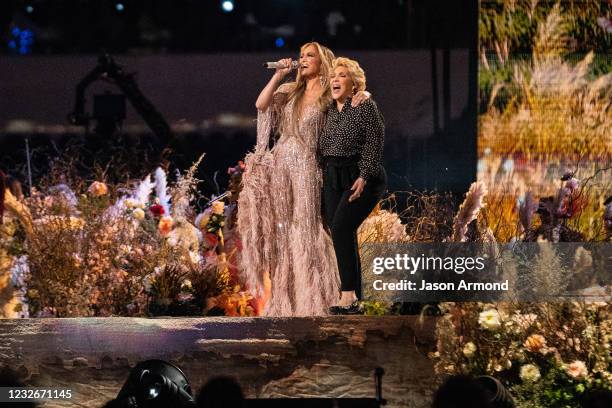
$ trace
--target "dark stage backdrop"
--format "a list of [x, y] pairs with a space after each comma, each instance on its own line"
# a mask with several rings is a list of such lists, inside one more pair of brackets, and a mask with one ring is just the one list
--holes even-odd
[[[438, 187], [462, 190], [475, 176], [475, 106], [470, 105], [469, 51], [464, 49], [448, 50], [418, 50], [365, 52], [345, 52], [336, 50], [337, 55], [345, 55], [358, 60], [367, 72], [367, 86], [383, 113], [387, 127], [385, 162], [393, 189]], [[253, 119], [250, 127], [254, 129], [255, 112], [254, 101], [272, 73], [260, 67], [263, 61], [276, 60], [287, 54], [208, 54], [134, 57], [120, 56], [115, 59], [128, 72], [137, 71], [137, 81], [142, 91], [172, 125], [185, 122], [194, 124], [199, 128], [204, 123], [217, 123], [220, 115], [235, 114]], [[20, 119], [44, 125], [66, 124], [66, 116], [73, 108], [75, 87], [79, 80], [96, 65], [96, 56], [33, 56], [29, 57], [4, 57], [0, 69], [0, 126], [6, 131], [13, 120]], [[250, 141], [237, 141], [230, 135], [225, 139], [218, 133], [213, 141], [203, 135], [201, 144], [189, 147], [202, 151], [214, 149], [215, 153], [228, 158], [226, 163], [219, 162], [220, 169], [224, 169], [244, 154], [254, 137], [254, 132], [245, 132]], [[97, 81], [87, 91], [89, 111], [94, 94], [106, 91], [120, 92], [113, 85]], [[129, 105], [125, 125], [144, 123]]]
[[[409, 0], [405, 9], [406, 37], [400, 43], [406, 45], [406, 49], [375, 50], [374, 44], [369, 44], [368, 50], [356, 50], [363, 41], [345, 39], [351, 50], [333, 47], [337, 56], [347, 56], [360, 61], [367, 74], [367, 86], [386, 118], [385, 166], [389, 175], [390, 190], [435, 189], [464, 193], [476, 177], [478, 1]], [[137, 72], [139, 86], [171, 125], [196, 124], [189, 131], [175, 133], [179, 140], [173, 145], [181, 150], [175, 157], [175, 164], [184, 167], [202, 151], [209, 153], [204, 163], [209, 174], [218, 169], [223, 174], [227, 166], [235, 164], [254, 143], [255, 98], [272, 73], [260, 67], [262, 62], [292, 55], [283, 51], [275, 54], [267, 53], [170, 54], [141, 56], [118, 55], [115, 60], [129, 72]], [[73, 109], [74, 89], [78, 81], [96, 65], [96, 56], [3, 56], [0, 60], [0, 159], [4, 168], [20, 158], [23, 136], [7, 131], [12, 120], [23, 119], [40, 124], [66, 124], [66, 115]], [[90, 112], [92, 95], [114, 87], [98, 82], [88, 90]], [[218, 118], [224, 114], [235, 114], [244, 118], [242, 127]], [[129, 108], [124, 130], [129, 131], [131, 124], [144, 124]], [[298, 12], [287, 23], [303, 22]], [[380, 48], [395, 48], [397, 43], [380, 43]], [[362, 22], [369, 27], [381, 23], [377, 20]], [[44, 138], [37, 138], [32, 143], [43, 143]], [[373, 34], [370, 42], [378, 38]]]

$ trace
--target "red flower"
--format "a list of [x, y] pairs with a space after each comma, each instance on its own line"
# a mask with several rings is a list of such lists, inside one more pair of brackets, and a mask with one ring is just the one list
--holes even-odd
[[215, 248], [218, 243], [218, 238], [216, 234], [212, 233], [206, 233], [204, 237], [205, 244], [207, 248]]
[[149, 207], [149, 209], [154, 216], [160, 216], [164, 215], [165, 212], [163, 206], [162, 206], [159, 204], [154, 204]]

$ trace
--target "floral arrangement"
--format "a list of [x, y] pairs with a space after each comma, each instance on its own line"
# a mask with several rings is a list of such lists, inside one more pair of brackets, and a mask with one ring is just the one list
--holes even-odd
[[236, 208], [214, 199], [200, 215], [190, 204], [195, 201], [197, 179], [193, 176], [202, 157], [184, 174], [177, 174], [175, 183], [169, 185], [165, 171], [161, 168], [130, 186], [110, 185], [100, 180], [87, 184], [77, 183], [79, 191], [63, 183], [53, 185], [44, 192], [35, 189], [24, 201], [20, 221], [1, 226], [11, 234], [1, 240], [3, 273], [10, 269], [11, 282], [15, 290], [10, 317], [42, 317], [93, 316], [198, 315], [211, 313], [218, 315], [252, 315], [256, 311], [247, 292], [243, 290], [235, 262], [237, 244], [232, 231], [225, 223]]
[[438, 320], [436, 332], [437, 349], [431, 356], [435, 363], [435, 369], [438, 374], [490, 375], [496, 377], [508, 388], [520, 407], [550, 407], [554, 406], [579, 407], [584, 396], [588, 391], [601, 390], [612, 390], [612, 356], [609, 351], [612, 334], [611, 304], [605, 302], [591, 303], [567, 302], [530, 304], [500, 303], [493, 304], [473, 303], [447, 303], [439, 305], [446, 314]]

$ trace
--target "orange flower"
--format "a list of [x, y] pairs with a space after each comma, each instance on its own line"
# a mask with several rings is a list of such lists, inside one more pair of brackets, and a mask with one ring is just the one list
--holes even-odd
[[224, 204], [222, 201], [216, 201], [211, 204], [212, 209], [212, 212], [213, 214], [222, 215], [224, 212], [225, 205]]
[[532, 352], [539, 352], [545, 350], [546, 346], [546, 340], [542, 335], [536, 334], [532, 334], [534, 335], [529, 336], [524, 343], [524, 347], [528, 350]]
[[105, 195], [108, 193], [108, 188], [106, 184], [102, 182], [95, 181], [89, 186], [88, 191], [92, 196], [97, 197]]
[[166, 236], [172, 231], [173, 225], [173, 221], [171, 217], [167, 216], [163, 216], [160, 220], [158, 225], [158, 229], [160, 233], [162, 236]]

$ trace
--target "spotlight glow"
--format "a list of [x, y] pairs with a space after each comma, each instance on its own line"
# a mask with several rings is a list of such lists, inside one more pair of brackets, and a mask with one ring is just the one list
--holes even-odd
[[228, 13], [233, 11], [234, 9], [234, 2], [230, 0], [225, 0], [221, 2], [221, 7], [223, 11]]
[[121, 3], [117, 3], [115, 7], [117, 11], [121, 11], [120, 12], [124, 10], [125, 8], [125, 6]]

